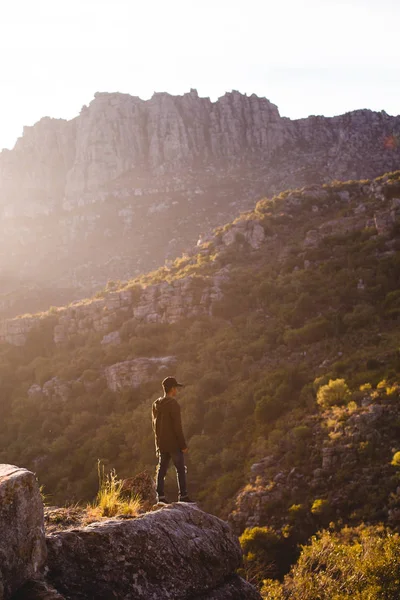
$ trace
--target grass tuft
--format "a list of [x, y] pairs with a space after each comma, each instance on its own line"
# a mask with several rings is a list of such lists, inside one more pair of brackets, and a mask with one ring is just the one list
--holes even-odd
[[137, 496], [133, 495], [126, 498], [122, 492], [123, 484], [123, 480], [119, 479], [114, 468], [107, 474], [103, 465], [98, 460], [98, 467], [99, 489], [95, 503], [87, 507], [88, 514], [92, 517], [111, 517], [119, 515], [128, 516], [137, 516], [141, 507], [141, 501]]

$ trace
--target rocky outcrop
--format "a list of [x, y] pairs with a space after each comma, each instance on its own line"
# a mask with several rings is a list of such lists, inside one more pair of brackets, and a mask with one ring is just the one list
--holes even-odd
[[260, 248], [265, 240], [266, 236], [264, 229], [261, 224], [254, 219], [242, 219], [238, 221], [222, 235], [222, 241], [225, 246], [229, 246], [242, 237], [251, 247], [252, 249], [256, 250]]
[[34, 475], [30, 472], [12, 465], [0, 465], [0, 577], [0, 600], [7, 600], [27, 581], [40, 577], [43, 572], [46, 559], [46, 546], [45, 542], [43, 508], [38, 485]]
[[[25, 128], [23, 137], [18, 141], [14, 150], [2, 152], [0, 163], [0, 189], [37, 189], [51, 194], [61, 189], [67, 202], [78, 205], [92, 192], [103, 190], [104, 185], [128, 173], [151, 173], [153, 177], [188, 169], [231, 167], [248, 163], [264, 163], [281, 153], [297, 153], [296, 165], [314, 152], [314, 162], [325, 164], [326, 170], [335, 169], [338, 177], [347, 173], [347, 178], [376, 175], [392, 168], [394, 164], [388, 164], [397, 150], [384, 144], [400, 126], [399, 118], [367, 110], [361, 110], [334, 118], [312, 117], [295, 121], [280, 117], [277, 107], [268, 100], [254, 94], [249, 97], [236, 91], [227, 93], [215, 102], [199, 97], [195, 89], [181, 96], [173, 96], [167, 93], [155, 93], [148, 102], [127, 94], [113, 93], [96, 93], [93, 101], [72, 121], [44, 118], [33, 127]], [[19, 166], [23, 159], [26, 168], [21, 181]], [[133, 188], [137, 195], [144, 193], [142, 176], [142, 186]], [[303, 149], [302, 158], [297, 155], [300, 145]], [[358, 171], [364, 164], [364, 174]], [[323, 150], [324, 156], [316, 156]]]
[[[32, 472], [10, 465], [0, 465], [0, 600], [101, 600], [134, 598], [146, 600], [150, 598], [184, 600], [261, 599], [255, 589], [236, 575], [235, 571], [241, 564], [242, 553], [239, 542], [227, 523], [202, 511], [194, 504], [177, 503], [129, 520], [115, 518], [72, 529], [54, 531], [45, 537], [44, 524], [44, 511], [37, 482]], [[130, 486], [138, 486], [149, 502], [154, 494], [154, 483], [145, 472], [133, 479], [125, 481], [124, 491], [129, 493]]]
[[239, 162], [245, 155], [257, 153], [266, 157], [286, 140], [285, 124], [276, 107], [267, 100], [254, 95], [248, 97], [236, 92], [226, 94], [214, 103], [208, 98], [200, 98], [193, 89], [190, 93], [175, 97], [165, 93], [156, 93], [148, 102], [125, 94], [97, 93], [88, 108], [83, 109], [77, 121], [75, 161], [67, 176], [66, 198], [75, 204], [81, 195], [95, 190], [125, 173], [137, 169], [149, 169], [155, 176], [191, 167], [221, 162], [226, 165]]
[[54, 377], [40, 385], [35, 383], [30, 386], [27, 392], [29, 398], [45, 397], [53, 401], [59, 401], [66, 402], [74, 393], [78, 387], [90, 393], [99, 383], [103, 385], [104, 378], [108, 389], [114, 392], [118, 392], [122, 390], [136, 388], [143, 384], [156, 379], [163, 379], [166, 375], [169, 368], [174, 366], [176, 359], [172, 356], [165, 357], [143, 357], [124, 361], [110, 365], [100, 370], [87, 370], [81, 377], [71, 380], [63, 380], [58, 377]]
[[67, 401], [71, 396], [72, 390], [72, 386], [78, 381], [64, 381], [57, 377], [55, 377], [45, 382], [42, 387], [38, 384], [32, 384], [28, 391], [28, 397], [32, 398], [36, 396], [41, 395], [45, 396], [50, 399], [60, 399], [63, 401]]
[[[92, 333], [103, 333], [102, 343], [120, 343], [120, 334], [116, 331], [109, 331], [122, 321], [130, 321], [133, 327], [143, 323], [174, 323], [183, 318], [212, 314], [214, 304], [222, 298], [222, 287], [229, 278], [229, 268], [224, 267], [211, 276], [205, 277], [185, 277], [175, 280], [171, 283], [164, 282], [143, 287], [137, 285], [134, 290], [128, 289], [104, 293], [104, 297], [79, 302], [51, 313], [51, 318], [54, 319], [53, 336], [55, 344], [64, 344], [75, 336], [83, 336]], [[41, 325], [45, 315], [39, 315], [0, 320], [0, 342], [16, 345], [24, 345], [30, 332]], [[254, 237], [259, 242], [261, 237], [257, 232]], [[252, 230], [248, 230], [248, 235], [252, 236]]]
[[[232, 216], [251, 208], [259, 198], [290, 188], [338, 179], [371, 178], [396, 168], [400, 157], [400, 147], [386, 143], [400, 130], [400, 118], [370, 111], [358, 111], [334, 118], [312, 117], [295, 121], [280, 117], [278, 109], [266, 99], [232, 92], [212, 102], [193, 91], [182, 96], [155, 94], [148, 102], [125, 94], [101, 93], [71, 121], [45, 118], [26, 130], [14, 149], [0, 153], [0, 239], [4, 252], [0, 252], [0, 267], [3, 273], [1, 302], [3, 316], [12, 316], [32, 309], [43, 310], [52, 304], [66, 303], [99, 290], [111, 279], [126, 280], [138, 273], [149, 271], [192, 247], [200, 235], [206, 236], [212, 229], [232, 220]], [[257, 236], [249, 242], [259, 244]]]
[[170, 366], [177, 360], [173, 357], [161, 357], [159, 358], [140, 358], [122, 362], [106, 367], [105, 374], [108, 388], [115, 392], [119, 391], [125, 388], [134, 388], [148, 381], [154, 380], [156, 377], [161, 378], [163, 373], [165, 374]]
[[46, 215], [52, 213], [59, 205], [59, 201], [65, 191], [67, 173], [72, 168], [75, 152], [76, 128], [76, 119], [69, 121], [44, 117], [32, 127], [24, 127], [23, 136], [19, 138], [13, 150], [3, 150], [0, 155], [0, 204], [3, 210], [3, 217], [30, 217], [40, 214]]
[[11, 319], [0, 320], [0, 340], [17, 346], [21, 346], [25, 344], [27, 335], [34, 327], [38, 326], [41, 317], [34, 317], [30, 316], [28, 317], [22, 317]]
[[[67, 598], [84, 600], [134, 597], [138, 600], [148, 598], [183, 600], [206, 598], [260, 598], [255, 590], [233, 575], [241, 562], [241, 550], [238, 541], [226, 523], [199, 510], [196, 506], [179, 503], [128, 521], [110, 520], [90, 525], [85, 528], [50, 534], [47, 539], [48, 553], [48, 578], [52, 585]], [[227, 591], [225, 596], [221, 595], [221, 589]], [[239, 595], [246, 590], [247, 596]]]

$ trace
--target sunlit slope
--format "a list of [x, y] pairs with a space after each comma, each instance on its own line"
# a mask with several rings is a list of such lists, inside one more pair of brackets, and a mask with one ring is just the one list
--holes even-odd
[[254, 210], [215, 232], [190, 254], [150, 274], [124, 284], [112, 284], [95, 298], [37, 315], [23, 317], [1, 323], [0, 386], [3, 416], [0, 426], [1, 460], [24, 465], [36, 471], [55, 503], [92, 498], [96, 490], [98, 457], [124, 477], [146, 469], [154, 470], [155, 459], [150, 420], [150, 404], [159, 391], [159, 381], [167, 374], [174, 374], [188, 385], [181, 394], [184, 423], [189, 443], [189, 475], [191, 491], [209, 510], [228, 515], [236, 492], [247, 481], [249, 465], [266, 456], [277, 419], [299, 424], [317, 414], [317, 406], [309, 387], [317, 376], [344, 377], [352, 390], [367, 381], [395, 380], [399, 366], [397, 351], [399, 302], [398, 210], [400, 203], [400, 176], [397, 172], [374, 181], [351, 182], [305, 188], [260, 201]]

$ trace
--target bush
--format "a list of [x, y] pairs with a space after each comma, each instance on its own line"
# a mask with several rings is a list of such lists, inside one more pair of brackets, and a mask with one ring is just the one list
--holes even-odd
[[255, 416], [256, 423], [260, 424], [264, 424], [273, 421], [279, 417], [285, 409], [285, 405], [274, 398], [268, 395], [263, 395], [258, 401], [256, 405], [254, 414]]
[[311, 509], [311, 513], [315, 515], [323, 515], [327, 513], [329, 509], [329, 504], [327, 500], [325, 499], [315, 499], [313, 503]]
[[369, 305], [361, 304], [360, 305], [356, 305], [351, 313], [348, 313], [344, 316], [343, 321], [345, 325], [348, 329], [356, 329], [367, 325], [373, 322], [376, 316], [376, 311], [374, 307]]
[[247, 579], [254, 583], [260, 584], [267, 577], [274, 579], [282, 576], [288, 570], [290, 563], [293, 558], [293, 550], [291, 547], [291, 542], [281, 534], [270, 527], [255, 527], [246, 529], [239, 539], [244, 555], [244, 569]]
[[[280, 590], [275, 588], [273, 598], [281, 598], [293, 600], [339, 600], [347, 598], [353, 598], [369, 600], [397, 600], [399, 596], [400, 566], [400, 535], [380, 526], [371, 527], [361, 526], [354, 529], [346, 528], [340, 532], [332, 532], [326, 531], [312, 538], [311, 544], [303, 548], [298, 562], [286, 578]], [[283, 592], [280, 597], [277, 592]]]
[[300, 345], [313, 343], [319, 341], [332, 335], [332, 328], [330, 323], [323, 317], [319, 317], [307, 323], [303, 327], [296, 329], [290, 329], [285, 332], [284, 337], [284, 342], [291, 348], [295, 348]]
[[400, 467], [400, 451], [397, 451], [393, 456], [393, 458], [391, 462], [391, 466], [392, 465], [396, 467]]
[[350, 391], [344, 379], [338, 379], [334, 380], [330, 380], [328, 384], [323, 386], [318, 390], [317, 397], [317, 402], [321, 407], [326, 408], [335, 405], [341, 405], [345, 404], [350, 400], [351, 396]]
[[263, 581], [263, 585], [261, 589], [261, 594], [262, 598], [269, 600], [284, 600], [285, 597], [283, 592], [282, 585], [278, 581], [270, 579], [266, 579]]
[[299, 523], [299, 524], [303, 523], [306, 519], [307, 509], [305, 505], [303, 504], [293, 504], [288, 510], [288, 514], [290, 522], [295, 523]]

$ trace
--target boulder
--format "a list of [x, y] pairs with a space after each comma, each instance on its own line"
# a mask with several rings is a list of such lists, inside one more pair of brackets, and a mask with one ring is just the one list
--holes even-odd
[[253, 249], [259, 249], [265, 240], [265, 233], [264, 229], [261, 224], [257, 223], [253, 223], [251, 228], [246, 232], [246, 239]]
[[134, 477], [125, 479], [123, 482], [122, 491], [126, 496], [135, 496], [139, 497], [141, 504], [143, 510], [150, 510], [156, 504], [157, 500], [156, 489], [154, 477], [147, 471], [143, 471]]
[[234, 575], [241, 562], [241, 550], [238, 540], [230, 528], [224, 521], [203, 512], [193, 504], [176, 503], [132, 520], [111, 519], [82, 528], [51, 534], [47, 537], [48, 555], [48, 580], [62, 595], [75, 600], [104, 600], [133, 598], [137, 600], [155, 598], [159, 600], [180, 600], [230, 598], [259, 598], [247, 584]]
[[164, 373], [177, 359], [172, 356], [159, 357], [149, 358], [145, 357], [121, 362], [106, 367], [104, 371], [108, 387], [111, 391], [116, 392], [128, 388], [136, 388], [142, 384], [157, 378], [161, 379]]
[[0, 465], [0, 600], [7, 600], [27, 581], [40, 577], [43, 572], [46, 560], [46, 550], [44, 526], [43, 506], [38, 485], [34, 474], [27, 470], [11, 465]]

